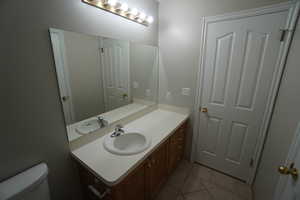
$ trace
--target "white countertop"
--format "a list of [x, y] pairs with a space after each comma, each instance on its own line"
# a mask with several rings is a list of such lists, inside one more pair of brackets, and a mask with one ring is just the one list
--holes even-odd
[[99, 138], [94, 141], [83, 146], [73, 151], [72, 150], [72, 155], [80, 162], [84, 165], [98, 177], [108, 185], [114, 185], [121, 181], [122, 179], [140, 163], [160, 144], [178, 127], [188, 118], [188, 114], [184, 114], [165, 110], [161, 109], [156, 110], [147, 114], [142, 117], [127, 124], [124, 128], [126, 132], [139, 132], [152, 138], [151, 147], [145, 151], [136, 155], [124, 156], [117, 155], [110, 153], [104, 149], [103, 145], [103, 141], [104, 137]]

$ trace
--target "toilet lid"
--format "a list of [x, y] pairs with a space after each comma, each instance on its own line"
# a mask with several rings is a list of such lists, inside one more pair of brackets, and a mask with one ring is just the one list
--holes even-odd
[[8, 179], [3, 182], [0, 183], [0, 200], [6, 200], [11, 198], [25, 191], [30, 190], [39, 185], [47, 178], [48, 172], [48, 168], [46, 164], [45, 163], [41, 163], [41, 164], [35, 166], [23, 172], [18, 174], [15, 176]]

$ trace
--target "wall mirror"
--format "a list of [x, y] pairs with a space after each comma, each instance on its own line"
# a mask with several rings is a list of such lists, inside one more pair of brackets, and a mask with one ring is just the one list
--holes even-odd
[[157, 103], [158, 93], [158, 47], [146, 45], [106, 37], [83, 34], [50, 28], [50, 34], [59, 87], [61, 100], [68, 132], [69, 141], [74, 140], [84, 135], [92, 133], [108, 125]]

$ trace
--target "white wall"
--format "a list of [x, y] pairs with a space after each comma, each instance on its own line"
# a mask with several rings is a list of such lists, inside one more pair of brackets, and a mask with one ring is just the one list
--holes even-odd
[[294, 37], [288, 58], [285, 72], [282, 81], [274, 112], [270, 126], [261, 161], [256, 179], [254, 184], [254, 188], [256, 200], [271, 200], [280, 174], [277, 171], [278, 166], [284, 164], [289, 150], [289, 148], [295, 133], [297, 125], [300, 120], [300, 109], [299, 105], [300, 101], [300, 81], [299, 77], [300, 73], [300, 61], [299, 57], [300, 47], [300, 21], [298, 21], [298, 25]]
[[150, 27], [146, 27], [88, 5], [84, 4], [79, 0], [52, 0], [42, 1], [30, 0], [22, 1], [0, 0], [0, 22], [1, 26], [0, 49], [1, 57], [0, 61], [1, 71], [0, 75], [2, 96], [1, 97], [1, 118], [0, 155], [1, 159], [0, 170], [0, 181], [5, 179], [37, 163], [44, 161], [48, 164], [50, 169], [49, 178], [52, 200], [81, 199], [78, 177], [69, 153], [68, 143], [56, 77], [55, 68], [48, 29], [52, 27], [82, 33], [88, 33], [92, 35], [102, 35], [154, 45], [158, 43], [157, 24], [158, 4], [152, 0], [128, 0], [128, 4], [138, 6], [154, 16], [155, 22]]
[[99, 50], [99, 40], [97, 36], [93, 36], [85, 34], [81, 34], [67, 31], [64, 31], [64, 36], [67, 65], [68, 70], [69, 74], [69, 80], [71, 91], [74, 110], [75, 119], [74, 123], [88, 118], [102, 113], [104, 112], [104, 93], [103, 88], [102, 73], [100, 61]]

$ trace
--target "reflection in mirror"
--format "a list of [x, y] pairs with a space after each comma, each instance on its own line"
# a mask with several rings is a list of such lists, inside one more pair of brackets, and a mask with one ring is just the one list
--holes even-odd
[[85, 135], [96, 131], [99, 129], [146, 108], [157, 103], [158, 93], [158, 47], [150, 46], [105, 37], [88, 35], [55, 29], [50, 29], [50, 33], [60, 93], [65, 119], [67, 126], [69, 140], [71, 141]]

